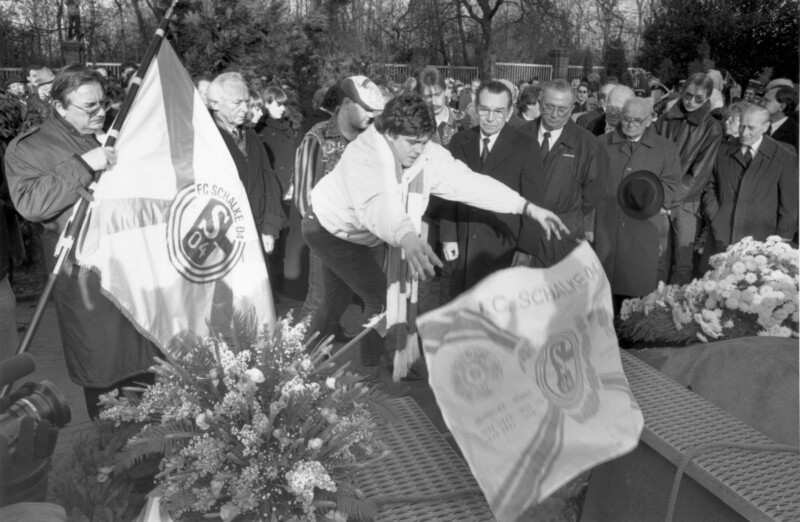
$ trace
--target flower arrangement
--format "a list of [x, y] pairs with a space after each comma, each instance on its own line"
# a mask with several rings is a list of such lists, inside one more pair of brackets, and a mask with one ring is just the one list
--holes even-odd
[[775, 235], [763, 242], [747, 237], [710, 259], [712, 271], [684, 286], [659, 284], [658, 289], [644, 297], [625, 300], [617, 326], [620, 337], [630, 340], [669, 345], [680, 345], [696, 342], [755, 335], [787, 337], [798, 335], [798, 287], [800, 283], [798, 272], [798, 251]]
[[258, 332], [253, 319], [235, 315], [235, 333], [224, 340], [220, 334], [205, 339], [186, 333], [171, 343], [166, 358], [153, 367], [157, 375], [156, 383], [139, 394], [104, 395], [105, 410], [100, 417], [119, 423], [141, 423], [141, 429], [118, 455], [113, 466], [101, 468], [98, 481], [139, 464], [149, 457], [161, 457], [156, 489], [152, 493], [176, 520], [217, 515], [222, 520], [271, 520], [280, 521], [339, 520], [350, 513], [361, 517], [372, 508], [360, 500], [351, 474], [385, 455], [379, 441], [373, 438], [375, 410], [386, 413], [381, 396], [359, 382], [360, 378], [346, 371], [346, 365], [336, 369], [330, 356], [330, 341], [323, 342], [311, 352], [303, 341], [305, 326], [290, 327], [290, 316], [281, 320], [275, 334], [270, 337], [265, 328]]

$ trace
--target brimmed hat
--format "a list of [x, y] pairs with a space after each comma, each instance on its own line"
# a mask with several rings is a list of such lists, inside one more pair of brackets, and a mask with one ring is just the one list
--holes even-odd
[[368, 78], [364, 76], [352, 76], [342, 80], [341, 87], [340, 102], [346, 97], [354, 101], [369, 111], [382, 111], [384, 108], [384, 99], [377, 85]]
[[640, 170], [625, 177], [619, 185], [617, 197], [621, 209], [629, 216], [636, 219], [645, 220], [655, 216], [663, 206], [664, 198], [664, 188], [659, 178], [652, 172]]

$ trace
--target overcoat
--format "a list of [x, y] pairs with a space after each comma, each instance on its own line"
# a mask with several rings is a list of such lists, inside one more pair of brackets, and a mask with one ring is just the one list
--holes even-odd
[[[519, 250], [533, 255], [533, 267], [550, 267], [565, 258], [585, 236], [585, 224], [591, 228], [596, 203], [602, 195], [602, 173], [600, 168], [603, 152], [599, 142], [590, 132], [569, 120], [564, 127], [558, 140], [542, 160], [544, 167], [544, 195], [542, 206], [556, 213], [570, 231], [559, 240], [553, 235], [549, 240], [540, 234], [528, 233], [529, 228], [538, 228], [538, 224], [530, 220], [524, 221]], [[538, 134], [541, 117], [518, 129], [529, 137], [529, 146], [539, 151]], [[530, 193], [534, 190], [526, 189], [523, 180], [523, 191]], [[533, 239], [538, 240], [538, 245], [530, 244]]]
[[[442, 217], [442, 242], [457, 240], [459, 251], [451, 279], [450, 295], [454, 297], [473, 286], [484, 277], [498, 270], [510, 267], [519, 242], [519, 237], [523, 218], [518, 215], [496, 213], [461, 204], [456, 204]], [[479, 126], [460, 132], [452, 138], [449, 148], [454, 158], [462, 161], [473, 170], [490, 176], [518, 192], [529, 201], [542, 207], [543, 202], [543, 169], [538, 149], [531, 146], [528, 138], [507, 124], [501, 130], [489, 154], [485, 164], [481, 165], [480, 130]], [[527, 241], [533, 245], [538, 245], [538, 237], [542, 232], [538, 225], [528, 227], [528, 234], [534, 235]]]
[[713, 236], [715, 253], [723, 252], [726, 247], [747, 236], [761, 241], [772, 234], [791, 239], [797, 228], [798, 210], [798, 169], [797, 156], [787, 149], [788, 145], [781, 145], [769, 137], [763, 136], [762, 141], [749, 167], [745, 170], [745, 159], [738, 141], [723, 145], [718, 152], [711, 179], [703, 194], [703, 208], [710, 223]]
[[[138, 333], [132, 324], [113, 303], [101, 293], [98, 275], [75, 264], [74, 254], [69, 256], [56, 282], [53, 294], [67, 369], [72, 381], [84, 387], [104, 388], [136, 375], [147, 373], [156, 356], [163, 356], [157, 347]], [[45, 225], [42, 240], [48, 270], [53, 269], [55, 245], [71, 213], [72, 206], [79, 198], [77, 190], [90, 185], [94, 174], [79, 156], [101, 145], [93, 135], [80, 133], [57, 113], [53, 113], [42, 125], [18, 136], [10, 145], [6, 157], [6, 171], [11, 197], [19, 213], [27, 219]]]
[[665, 192], [664, 208], [669, 208], [681, 195], [681, 169], [678, 149], [672, 141], [658, 135], [652, 127], [646, 129], [635, 150], [631, 152], [627, 139], [618, 128], [612, 132], [599, 137], [606, 154], [602, 169], [606, 183], [602, 200], [597, 205], [595, 236], [595, 249], [610, 282], [613, 294], [628, 296], [643, 296], [655, 289], [658, 283], [659, 233], [663, 222], [659, 214], [645, 220], [636, 219], [625, 214], [618, 203], [617, 194], [620, 183], [627, 176], [639, 170], [652, 171], [661, 181]]

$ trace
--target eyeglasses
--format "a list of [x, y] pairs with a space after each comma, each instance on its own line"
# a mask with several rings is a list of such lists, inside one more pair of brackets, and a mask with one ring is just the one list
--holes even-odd
[[626, 125], [632, 125], [636, 127], [641, 127], [647, 120], [647, 118], [633, 118], [624, 116], [621, 118], [621, 122]]
[[579, 93], [586, 94], [588, 93], [588, 91], [584, 89], [584, 90], [579, 89], [577, 92]]
[[614, 115], [618, 115], [622, 113], [622, 108], [615, 107], [610, 105], [606, 107], [606, 113]]
[[573, 106], [556, 106], [549, 104], [541, 104], [541, 109], [543, 113], [550, 114], [556, 113], [559, 116], [564, 116], [572, 110]]
[[87, 114], [90, 117], [95, 117], [102, 109], [105, 113], [109, 110], [112, 104], [112, 100], [106, 99], [97, 103], [97, 105], [92, 108], [88, 108], [77, 105], [70, 105], [76, 108]]
[[700, 104], [704, 103], [706, 101], [707, 97], [704, 95], [688, 92], [684, 92], [682, 95], [683, 100], [690, 101], [694, 100], [695, 103]]
[[490, 113], [497, 118], [505, 118], [507, 114], [507, 109], [491, 109], [480, 105], [477, 109], [478, 114], [483, 117], [488, 117]]

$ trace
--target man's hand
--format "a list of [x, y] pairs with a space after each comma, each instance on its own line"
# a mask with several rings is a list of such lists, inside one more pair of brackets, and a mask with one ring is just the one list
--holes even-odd
[[115, 165], [117, 161], [117, 150], [111, 147], [98, 147], [82, 155], [81, 158], [89, 167], [95, 171], [100, 171], [105, 170]]
[[263, 234], [261, 237], [264, 250], [267, 254], [273, 253], [274, 247], [275, 239], [273, 235]]
[[563, 223], [559, 217], [554, 213], [546, 209], [537, 206], [532, 203], [528, 203], [526, 206], [526, 216], [538, 222], [544, 229], [546, 233], [546, 237], [549, 241], [552, 232], [554, 233], [557, 239], [561, 240], [561, 233], [569, 234], [569, 230]]
[[445, 242], [442, 244], [443, 250], [443, 255], [446, 261], [451, 262], [457, 259], [459, 255], [458, 244], [457, 242]]
[[400, 241], [400, 245], [404, 252], [409, 264], [409, 268], [412, 278], [426, 280], [428, 276], [432, 277], [435, 275], [434, 266], [443, 267], [443, 263], [435, 254], [429, 245], [424, 241], [418, 237], [416, 233], [408, 232]]

